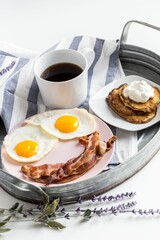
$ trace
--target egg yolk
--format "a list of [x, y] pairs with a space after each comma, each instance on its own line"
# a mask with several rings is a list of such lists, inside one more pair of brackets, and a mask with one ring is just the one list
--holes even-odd
[[75, 131], [79, 126], [79, 122], [77, 118], [73, 116], [67, 115], [65, 115], [60, 117], [56, 120], [55, 124], [55, 128], [59, 130], [61, 132], [66, 133], [70, 133]]
[[26, 140], [24, 141], [23, 141], [17, 144], [14, 149], [16, 151], [17, 155], [27, 158], [31, 157], [36, 154], [37, 154], [37, 153], [39, 149], [39, 145], [35, 142], [30, 140]]

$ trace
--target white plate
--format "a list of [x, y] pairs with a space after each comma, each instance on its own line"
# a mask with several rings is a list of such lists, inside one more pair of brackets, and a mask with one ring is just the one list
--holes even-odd
[[100, 90], [90, 99], [89, 104], [90, 107], [94, 113], [106, 122], [112, 125], [113, 126], [126, 130], [131, 131], [136, 131], [144, 129], [160, 121], [160, 104], [158, 105], [157, 110], [156, 116], [149, 122], [141, 124], [137, 124], [131, 123], [122, 118], [112, 110], [111, 109], [106, 102], [105, 98], [107, 97], [109, 93], [112, 89], [117, 88], [121, 85], [125, 83], [130, 83], [134, 81], [139, 81], [143, 80], [147, 82], [149, 84], [153, 86], [158, 88], [160, 91], [160, 85], [156, 84], [153, 82], [141, 77], [134, 75], [130, 75], [132, 76], [127, 76], [120, 79], [114, 81], [109, 84], [108, 84]]

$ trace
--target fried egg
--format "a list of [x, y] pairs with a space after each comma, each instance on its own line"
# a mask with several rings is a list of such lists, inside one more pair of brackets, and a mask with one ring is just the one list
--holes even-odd
[[96, 122], [94, 117], [84, 109], [74, 108], [76, 109], [67, 109], [55, 110], [47, 112], [42, 116], [41, 117], [37, 116], [31, 117], [28, 121], [29, 123], [39, 125], [47, 132], [52, 135], [58, 138], [63, 140], [67, 140], [76, 138], [84, 136], [90, 134], [96, 130]]
[[49, 134], [46, 132], [41, 128], [37, 126], [27, 124], [26, 126], [20, 127], [16, 129], [5, 137], [4, 140], [4, 145], [9, 156], [13, 159], [19, 162], [34, 162], [39, 160], [52, 150], [53, 147], [58, 143], [58, 139], [54, 136]]

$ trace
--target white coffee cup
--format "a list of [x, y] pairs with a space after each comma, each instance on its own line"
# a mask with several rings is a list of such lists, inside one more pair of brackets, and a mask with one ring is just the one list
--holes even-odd
[[[88, 48], [83, 49], [83, 53], [75, 50], [69, 49], [61, 49], [55, 50], [45, 53], [37, 58], [34, 67], [34, 72], [36, 79], [41, 95], [42, 99], [44, 103], [49, 109], [66, 108], [71, 108], [78, 107], [85, 101], [87, 96], [88, 76], [88, 69], [93, 61], [95, 55], [93, 50]], [[45, 70], [51, 66], [61, 63], [67, 63], [74, 64], [78, 66], [82, 69], [81, 73], [77, 76], [71, 79], [63, 81], [51, 81], [45, 80], [42, 76]]]

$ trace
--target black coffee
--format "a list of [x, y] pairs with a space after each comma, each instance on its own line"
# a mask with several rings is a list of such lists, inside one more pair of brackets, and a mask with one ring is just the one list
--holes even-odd
[[60, 82], [69, 80], [74, 78], [81, 74], [83, 70], [78, 66], [74, 64], [70, 63], [57, 63], [59, 64], [55, 64], [49, 67], [41, 74], [41, 78], [42, 78], [48, 81], [55, 82]]

